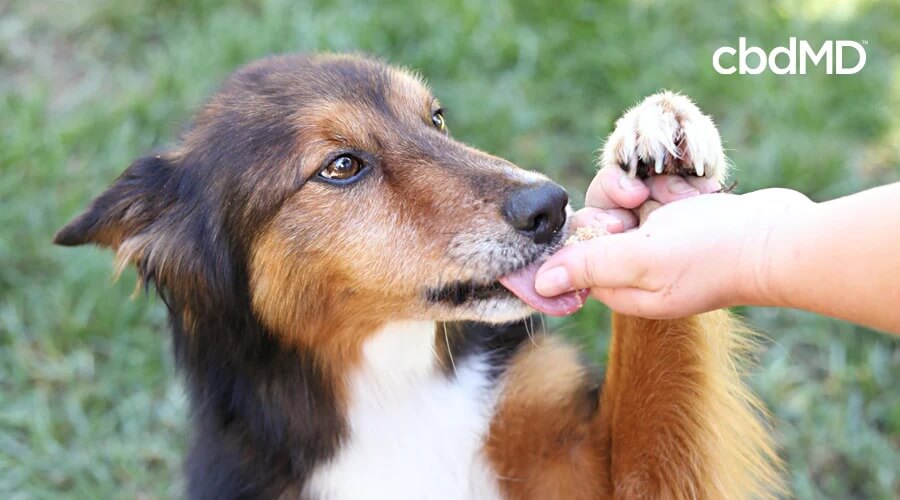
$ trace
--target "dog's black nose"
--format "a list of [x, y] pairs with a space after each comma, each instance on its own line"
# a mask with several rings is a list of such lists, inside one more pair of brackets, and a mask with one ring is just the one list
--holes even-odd
[[564, 226], [566, 219], [566, 208], [568, 201], [567, 192], [561, 186], [549, 181], [539, 183], [526, 186], [513, 193], [506, 201], [502, 210], [503, 216], [514, 228], [532, 238], [536, 243], [541, 244], [547, 243]]

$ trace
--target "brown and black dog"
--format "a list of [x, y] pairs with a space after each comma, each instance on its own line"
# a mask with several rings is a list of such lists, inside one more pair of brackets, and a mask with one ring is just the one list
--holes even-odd
[[[59, 245], [97, 244], [115, 249], [120, 266], [135, 265], [144, 283], [154, 285], [168, 308], [177, 362], [186, 377], [195, 429], [186, 468], [191, 498], [530, 498], [754, 498], [774, 495], [779, 489], [778, 465], [757, 402], [740, 381], [741, 358], [749, 344], [743, 330], [723, 311], [665, 322], [616, 315], [609, 364], [602, 385], [579, 361], [576, 351], [555, 337], [527, 328], [534, 309], [560, 315], [580, 307], [580, 293], [542, 300], [533, 290], [534, 269], [568, 238], [566, 191], [541, 176], [455, 141], [448, 135], [441, 106], [417, 76], [370, 59], [351, 56], [275, 56], [239, 69], [201, 111], [177, 148], [137, 160], [54, 239]], [[621, 118], [602, 159], [643, 175], [687, 171], [706, 176], [724, 176], [725, 163], [715, 126], [687, 98], [659, 93]]]

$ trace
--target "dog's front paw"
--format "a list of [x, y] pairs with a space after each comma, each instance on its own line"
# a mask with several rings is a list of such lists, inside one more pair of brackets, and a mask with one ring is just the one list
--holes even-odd
[[617, 165], [631, 174], [643, 178], [656, 174], [693, 175], [724, 181], [727, 174], [727, 165], [719, 134], [711, 118], [705, 114], [687, 97], [666, 91], [648, 97], [625, 113], [616, 123], [616, 127], [604, 146], [600, 166]]

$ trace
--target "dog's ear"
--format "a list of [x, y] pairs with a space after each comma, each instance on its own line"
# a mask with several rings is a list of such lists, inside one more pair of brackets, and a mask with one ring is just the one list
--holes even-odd
[[169, 181], [172, 177], [173, 164], [162, 155], [154, 155], [139, 159], [132, 163], [108, 189], [92, 201], [86, 210], [58, 231], [54, 238], [54, 243], [65, 246], [92, 244], [118, 249], [124, 240], [137, 234], [144, 228], [160, 217], [171, 201]]
[[54, 239], [55, 244], [67, 246], [95, 244], [116, 250], [117, 274], [128, 264], [134, 264], [140, 278], [145, 284], [154, 283], [166, 299], [175, 298], [183, 305], [190, 299], [196, 307], [199, 300], [228, 296], [222, 290], [231, 290], [233, 278], [231, 252], [223, 242], [220, 221], [208, 207], [210, 192], [203, 189], [204, 183], [194, 175], [198, 169], [185, 168], [185, 158], [171, 155], [153, 155], [136, 160], [105, 191], [92, 201], [85, 211], [59, 230]]

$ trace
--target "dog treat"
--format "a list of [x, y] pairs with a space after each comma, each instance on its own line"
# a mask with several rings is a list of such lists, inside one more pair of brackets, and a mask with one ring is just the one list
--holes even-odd
[[565, 245], [570, 245], [576, 242], [587, 241], [602, 236], [610, 234], [603, 229], [598, 227], [585, 226], [577, 228], [574, 234], [571, 235], [566, 241]]

